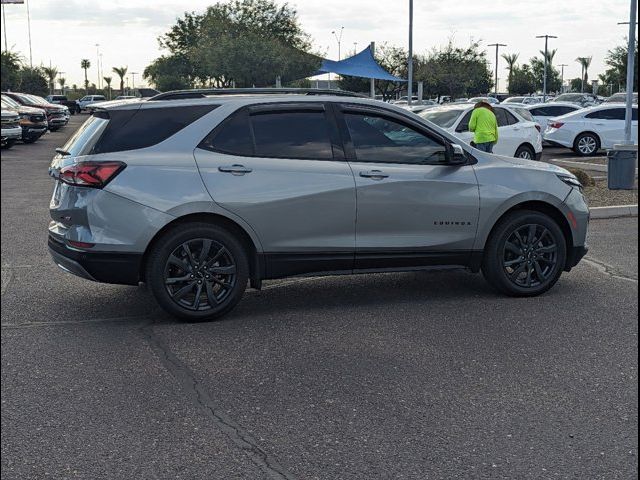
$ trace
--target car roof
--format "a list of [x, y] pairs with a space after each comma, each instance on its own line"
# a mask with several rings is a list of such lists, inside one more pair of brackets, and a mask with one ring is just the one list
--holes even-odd
[[557, 101], [559, 102], [552, 102], [533, 104], [528, 104], [524, 106], [529, 109], [540, 108], [547, 106], [559, 106], [574, 107], [577, 109], [581, 109], [580, 105], [573, 102]]

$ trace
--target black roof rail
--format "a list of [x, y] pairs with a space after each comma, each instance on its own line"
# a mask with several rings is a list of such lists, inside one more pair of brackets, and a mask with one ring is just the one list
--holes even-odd
[[149, 101], [160, 100], [175, 100], [195, 98], [203, 98], [214, 95], [245, 95], [249, 94], [260, 95], [283, 95], [287, 94], [310, 95], [326, 95], [350, 97], [366, 97], [360, 94], [352, 92], [340, 90], [324, 89], [298, 88], [231, 88], [227, 89], [221, 88], [213, 88], [209, 89], [198, 89], [170, 91], [156, 95], [148, 99]]

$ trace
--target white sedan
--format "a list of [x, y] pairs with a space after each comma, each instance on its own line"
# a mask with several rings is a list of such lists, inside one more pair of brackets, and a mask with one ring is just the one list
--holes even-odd
[[[543, 136], [545, 141], [552, 145], [573, 149], [580, 156], [587, 156], [596, 155], [600, 149], [610, 149], [616, 144], [624, 143], [625, 106], [620, 104], [604, 104], [597, 106], [583, 109], [558, 117], [548, 120], [547, 126]], [[638, 109], [635, 105], [632, 110], [632, 139], [634, 144], [638, 144]]]
[[[533, 160], [539, 160], [542, 154], [542, 141], [538, 125], [517, 109], [506, 108], [499, 106], [493, 106], [497, 118], [499, 139], [494, 148], [494, 154]], [[455, 104], [451, 105], [432, 108], [419, 113], [421, 117], [441, 127], [467, 143], [472, 142], [474, 133], [468, 130], [468, 125], [474, 106], [470, 104]]]

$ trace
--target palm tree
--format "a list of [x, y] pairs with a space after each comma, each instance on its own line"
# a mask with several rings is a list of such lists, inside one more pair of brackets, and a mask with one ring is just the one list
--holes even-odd
[[107, 86], [106, 88], [107, 88], [109, 99], [111, 99], [111, 87], [112, 77], [108, 76], [103, 77], [103, 79], [105, 82]]
[[[549, 67], [551, 67], [553, 63], [553, 60], [557, 52], [557, 48], [552, 50], [548, 50], [546, 54], [546, 59]], [[545, 56], [545, 52], [541, 50], [539, 51], [542, 56], [542, 57], [544, 61]]]
[[120, 94], [124, 96], [124, 79], [127, 73], [128, 69], [128, 67], [124, 66], [126, 67], [113, 67], [112, 70], [115, 73], [120, 77]]
[[512, 54], [502, 54], [502, 58], [506, 61], [507, 65], [508, 75], [508, 82], [510, 86], [512, 84], [511, 83], [513, 72], [516, 67], [516, 63], [518, 58], [519, 58], [519, 54], [518, 53], [514, 53]]
[[58, 71], [56, 67], [43, 67], [42, 70], [46, 76], [48, 80], [50, 92], [50, 94], [54, 94], [55, 82], [55, 77], [58, 75]]
[[581, 93], [584, 93], [585, 84], [588, 80], [588, 69], [592, 61], [592, 57], [576, 57], [576, 62], [580, 63], [582, 68], [581, 85]]
[[59, 79], [58, 77], [58, 82], [60, 86], [63, 96], [64, 94], [65, 87], [66, 83], [66, 79], [64, 77], [60, 77]]
[[88, 88], [89, 84], [87, 76], [87, 71], [91, 66], [91, 62], [87, 59], [82, 59], [81, 62], [81, 68], [85, 69], [84, 70], [85, 81], [84, 79], [84, 81], [86, 94], [88, 94]]

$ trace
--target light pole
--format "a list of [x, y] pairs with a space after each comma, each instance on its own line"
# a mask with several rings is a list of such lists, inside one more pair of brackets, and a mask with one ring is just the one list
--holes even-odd
[[357, 46], [358, 42], [354, 42], [354, 57], [357, 53]]
[[561, 93], [564, 93], [564, 67], [569, 66], [566, 64], [563, 64], [559, 65], [561, 68]]
[[620, 24], [629, 24], [628, 43], [627, 68], [626, 89], [626, 103], [625, 126], [625, 144], [629, 145], [632, 144], [631, 138], [632, 128], [632, 113], [634, 82], [635, 64], [635, 30], [637, 23], [636, 19], [637, 15], [637, 5], [636, 0], [631, 0], [630, 13], [629, 22], [621, 22]]
[[408, 62], [408, 87], [407, 91], [408, 95], [408, 105], [412, 105], [413, 85], [412, 86], [413, 78], [413, 0], [409, 0], [409, 39]]
[[559, 37], [549, 35], [543, 35], [539, 36], [536, 36], [536, 38], [545, 38], [544, 70], [543, 79], [543, 102], [546, 102], [547, 92], [547, 75], [548, 53], [548, 39], [551, 38], [555, 39]]
[[334, 29], [332, 32], [337, 42], [338, 46], [338, 61], [342, 60], [341, 59], [341, 41], [343, 33], [344, 27], [340, 27], [339, 36]]
[[499, 48], [501, 47], [505, 47], [508, 45], [504, 44], [497, 43], [488, 45], [490, 47], [495, 46], [496, 50], [495, 57], [495, 85], [494, 92], [497, 97], [498, 91], [498, 70]]
[[135, 90], [135, 75], [139, 73], [137, 72], [131, 72], [132, 82], [132, 90]]
[[95, 46], [96, 46], [97, 72], [98, 76], [98, 80], [96, 84], [99, 90], [101, 88], [100, 83], [100, 54], [99, 50], [100, 44], [96, 43]]

